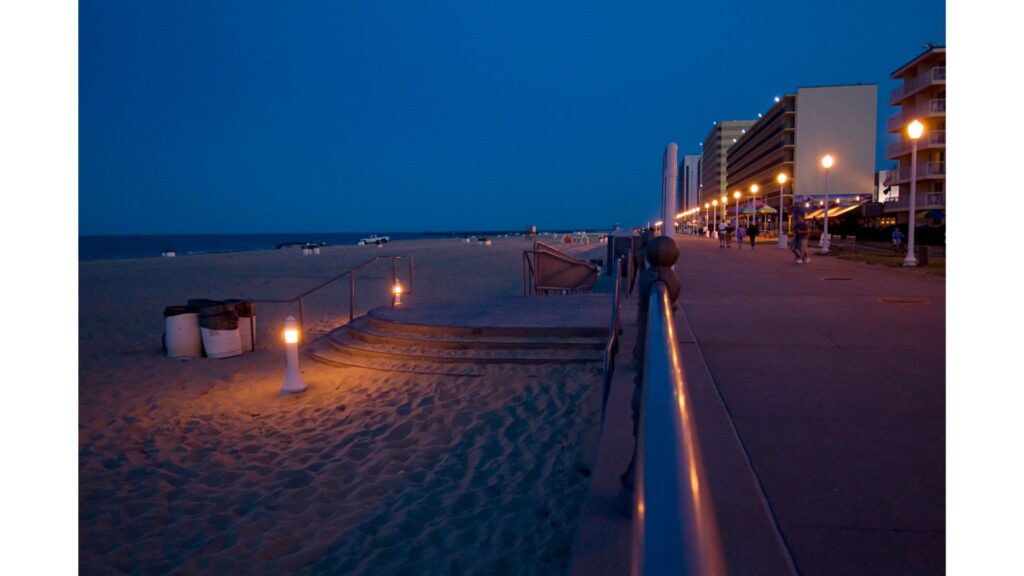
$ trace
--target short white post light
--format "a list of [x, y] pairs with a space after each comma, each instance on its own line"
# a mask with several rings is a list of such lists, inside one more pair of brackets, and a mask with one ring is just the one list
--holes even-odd
[[402, 285], [397, 281], [393, 288], [393, 296], [392, 307], [401, 306], [401, 297], [403, 290]]
[[303, 379], [299, 371], [298, 351], [299, 333], [298, 323], [293, 316], [288, 316], [285, 321], [284, 337], [286, 346], [287, 369], [285, 379], [282, 384], [281, 391], [282, 396], [293, 393], [301, 392], [307, 389], [307, 385]]

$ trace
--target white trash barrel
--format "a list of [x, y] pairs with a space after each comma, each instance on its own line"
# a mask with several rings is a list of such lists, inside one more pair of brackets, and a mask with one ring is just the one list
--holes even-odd
[[200, 330], [206, 355], [211, 358], [227, 358], [242, 354], [241, 336], [238, 326], [238, 313], [234, 304], [227, 304], [215, 301], [190, 301], [190, 306], [197, 302], [205, 302], [209, 304], [199, 306], [199, 314]]
[[203, 348], [201, 339], [198, 313], [195, 308], [187, 306], [171, 306], [164, 309], [165, 322], [164, 345], [167, 357], [171, 358], [192, 357], [201, 357]]
[[229, 300], [224, 303], [233, 304], [238, 314], [238, 326], [241, 348], [243, 352], [250, 352], [254, 350], [255, 310], [255, 305], [253, 302], [241, 300]]

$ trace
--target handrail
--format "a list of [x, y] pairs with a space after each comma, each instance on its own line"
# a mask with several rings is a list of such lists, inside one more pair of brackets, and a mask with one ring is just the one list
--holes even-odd
[[621, 286], [621, 276], [623, 255], [616, 259], [613, 271], [615, 277], [612, 304], [612, 311], [609, 332], [609, 337], [605, 348], [603, 389], [602, 394], [602, 421], [603, 423], [606, 404], [610, 391], [611, 380], [614, 372], [614, 360], [618, 350], [620, 326]]
[[299, 302], [299, 330], [304, 333], [304, 299], [313, 293], [344, 277], [349, 275], [349, 321], [354, 320], [354, 306], [356, 290], [356, 272], [361, 269], [377, 261], [389, 259], [392, 263], [392, 287], [397, 281], [397, 260], [405, 258], [408, 263], [408, 277], [409, 285], [407, 291], [404, 286], [402, 292], [405, 296], [412, 294], [414, 290], [413, 257], [405, 255], [389, 255], [376, 256], [325, 281], [292, 298], [286, 299], [250, 299], [249, 302], [274, 304], [281, 303], [290, 303]]
[[[567, 263], [575, 265], [586, 265], [595, 271], [600, 268], [589, 262], [564, 253], [549, 245], [536, 241], [532, 249], [523, 251], [523, 280], [524, 296], [544, 290], [567, 290], [574, 293], [587, 279], [583, 279], [571, 288], [555, 287], [544, 287], [536, 285], [536, 275], [539, 268], [535, 268], [536, 255], [542, 253]], [[529, 258], [531, 254], [535, 256], [533, 260]]]
[[682, 374], [680, 353], [674, 328], [672, 306], [666, 285], [656, 280], [651, 287], [646, 322], [640, 426], [638, 432], [636, 472], [633, 507], [632, 562], [631, 575], [702, 575], [725, 574], [724, 557], [708, 489], [708, 483], [698, 442], [690, 393]]

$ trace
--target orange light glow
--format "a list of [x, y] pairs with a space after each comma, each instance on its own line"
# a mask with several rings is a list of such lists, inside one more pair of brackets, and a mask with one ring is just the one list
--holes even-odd
[[293, 344], [298, 342], [298, 330], [293, 328], [289, 328], [284, 331], [284, 339], [287, 344]]
[[401, 295], [403, 290], [401, 284], [396, 284], [393, 289], [394, 294], [397, 295]]

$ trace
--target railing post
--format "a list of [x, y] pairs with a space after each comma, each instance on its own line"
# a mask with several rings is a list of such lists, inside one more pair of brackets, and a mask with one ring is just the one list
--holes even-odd
[[351, 323], [354, 319], [354, 311], [355, 289], [355, 272], [351, 270], [350, 274], [349, 297], [349, 314], [350, 312], [349, 320]]

